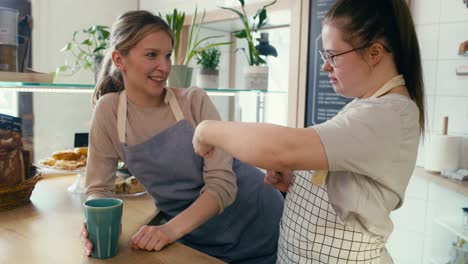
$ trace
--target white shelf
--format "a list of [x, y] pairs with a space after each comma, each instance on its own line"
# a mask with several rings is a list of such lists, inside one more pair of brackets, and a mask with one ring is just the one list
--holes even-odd
[[465, 230], [461, 222], [461, 219], [456, 220], [452, 219], [436, 219], [435, 222], [446, 229], [460, 238], [466, 241], [468, 241], [468, 230]]

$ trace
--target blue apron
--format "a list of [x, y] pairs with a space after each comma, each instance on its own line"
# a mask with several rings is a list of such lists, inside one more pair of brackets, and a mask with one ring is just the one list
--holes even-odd
[[[254, 167], [233, 159], [233, 170], [237, 177], [238, 192], [235, 201], [219, 215], [215, 216], [199, 227], [179, 240], [183, 244], [230, 263], [254, 264], [271, 263], [276, 263], [277, 244], [279, 235], [279, 223], [282, 213], [284, 200], [282, 196], [276, 189], [263, 183], [264, 174]], [[172, 218], [190, 206], [200, 196], [200, 191], [204, 185], [203, 172], [204, 159], [194, 152], [192, 141], [194, 129], [188, 121], [184, 119], [182, 112], [172, 89], [166, 89], [166, 98], [177, 120], [176, 124], [140, 144], [129, 146], [125, 144], [126, 110], [127, 103], [125, 90], [120, 95], [118, 113], [118, 123], [119, 138], [123, 148], [125, 163], [133, 175], [142, 183], [153, 198], [158, 209]]]

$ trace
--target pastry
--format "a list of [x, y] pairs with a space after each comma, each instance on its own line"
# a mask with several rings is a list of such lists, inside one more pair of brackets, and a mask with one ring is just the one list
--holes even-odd
[[133, 176], [130, 177], [125, 179], [123, 179], [118, 177], [115, 182], [115, 193], [120, 194], [132, 194], [144, 192], [145, 190], [144, 186]]
[[123, 180], [119, 178], [118, 178], [115, 183], [115, 193], [116, 193], [120, 194], [125, 193], [125, 184], [124, 180]]
[[125, 180], [126, 186], [126, 192], [130, 194], [144, 192], [145, 190], [143, 185], [133, 176], [131, 176]]
[[88, 147], [81, 147], [80, 148], [76, 148], [72, 150], [57, 151], [52, 154], [52, 158], [47, 159], [41, 162], [44, 165], [55, 168], [59, 169], [68, 170], [75, 170], [84, 167], [86, 167]]
[[75, 170], [83, 166], [79, 162], [71, 160], [57, 160], [54, 165], [55, 168], [67, 170]]
[[53, 159], [54, 158], [49, 158], [49, 159], [42, 161], [42, 164], [49, 166], [55, 166], [55, 164], [57, 160]]
[[74, 148], [74, 152], [80, 155], [81, 156], [87, 156], [88, 154], [88, 147], [77, 147], [79, 148]]
[[77, 153], [72, 150], [65, 150], [63, 151], [57, 151], [52, 154], [52, 157], [57, 160], [68, 160], [70, 161], [79, 159], [81, 155]]

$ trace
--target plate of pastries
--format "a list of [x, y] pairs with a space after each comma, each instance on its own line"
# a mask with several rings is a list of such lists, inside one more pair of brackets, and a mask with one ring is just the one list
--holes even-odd
[[54, 152], [50, 157], [39, 162], [41, 167], [43, 167], [60, 171], [83, 172], [85, 171], [88, 152], [88, 147], [78, 147], [77, 148], [58, 151]]
[[133, 176], [130, 176], [126, 178], [120, 177], [115, 177], [117, 178], [115, 182], [115, 190], [116, 196], [121, 197], [133, 197], [143, 195], [147, 192], [146, 191], [143, 185]]

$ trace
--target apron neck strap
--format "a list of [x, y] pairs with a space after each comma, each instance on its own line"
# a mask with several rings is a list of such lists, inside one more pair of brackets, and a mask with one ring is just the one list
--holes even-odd
[[126, 137], [126, 129], [127, 109], [127, 103], [126, 92], [124, 89], [120, 94], [117, 115], [117, 127], [119, 140], [121, 143], [125, 143]]
[[164, 101], [165, 103], [169, 103], [169, 104], [174, 115], [177, 121], [178, 122], [184, 119], [184, 116], [176, 97], [175, 93], [174, 92], [171, 88], [166, 88], [166, 95]]
[[[121, 143], [125, 144], [126, 140], [126, 131], [127, 109], [127, 99], [126, 92], [124, 89], [120, 94], [117, 115], [117, 122], [118, 138]], [[184, 116], [176, 97], [174, 93], [171, 88], [166, 88], [166, 95], [163, 103], [169, 103], [172, 111], [177, 121], [177, 122], [184, 119]]]
[[405, 81], [403, 77], [403, 75], [398, 75], [387, 82], [370, 97], [371, 98], [376, 98], [381, 96], [385, 94], [391, 90], [395, 88], [400, 86], [405, 85]]

